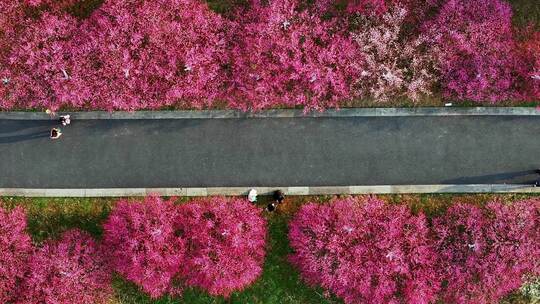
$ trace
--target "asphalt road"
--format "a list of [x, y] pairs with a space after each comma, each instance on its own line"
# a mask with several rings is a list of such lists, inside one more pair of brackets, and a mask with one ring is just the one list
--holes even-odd
[[55, 125], [55, 121], [0, 120], [0, 188], [97, 188], [259, 186], [335, 186], [356, 185], [532, 183], [538, 177], [533, 170], [540, 167], [540, 116], [422, 116], [416, 117], [281, 118], [217, 119], [137, 120], [76, 120], [63, 129], [64, 135], [56, 142], [48, 138], [49, 129]]

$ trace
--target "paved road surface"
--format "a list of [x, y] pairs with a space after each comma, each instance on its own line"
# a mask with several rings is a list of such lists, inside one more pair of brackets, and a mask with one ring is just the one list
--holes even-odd
[[526, 183], [538, 178], [531, 170], [540, 167], [540, 116], [422, 116], [418, 117], [279, 118], [144, 120], [80, 120], [65, 128], [61, 139], [53, 141], [48, 138], [48, 131], [56, 122], [48, 121], [0, 120], [0, 188], [99, 188], [257, 186], [333, 186], [356, 185], [441, 184]]

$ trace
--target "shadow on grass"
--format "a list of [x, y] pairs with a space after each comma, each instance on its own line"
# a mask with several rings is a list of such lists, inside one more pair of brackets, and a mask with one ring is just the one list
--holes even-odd
[[28, 225], [28, 230], [31, 235], [34, 242], [38, 244], [49, 238], [58, 238], [62, 232], [72, 228], [78, 228], [88, 232], [97, 238], [101, 237], [102, 231], [101, 225], [111, 210], [114, 201], [109, 199], [67, 198], [2, 198], [2, 206], [9, 209], [19, 206], [23, 207], [27, 211]]

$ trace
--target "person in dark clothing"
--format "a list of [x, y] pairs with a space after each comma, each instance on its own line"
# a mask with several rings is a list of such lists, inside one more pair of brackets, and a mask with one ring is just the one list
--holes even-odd
[[275, 190], [273, 194], [273, 199], [279, 204], [283, 202], [284, 198], [285, 197], [283, 192], [280, 190]]
[[[534, 187], [540, 187], [540, 179], [538, 179], [534, 182], [533, 186], [534, 184]], [[540, 169], [536, 169], [535, 171], [539, 176], [540, 174]]]
[[50, 138], [53, 139], [58, 139], [62, 134], [61, 130], [58, 128], [52, 128], [50, 132]]
[[272, 212], [276, 210], [276, 208], [277, 204], [275, 203], [272, 203], [268, 204], [268, 205], [266, 209], [268, 212]]

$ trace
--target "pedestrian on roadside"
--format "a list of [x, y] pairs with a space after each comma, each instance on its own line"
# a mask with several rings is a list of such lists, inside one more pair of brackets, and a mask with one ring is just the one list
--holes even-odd
[[58, 139], [62, 134], [61, 130], [59, 129], [61, 128], [52, 128], [50, 132], [50, 138], [54, 140], [54, 139]]
[[64, 126], [66, 126], [70, 124], [70, 115], [61, 115], [60, 118], [60, 123]]
[[51, 119], [52, 118], [57, 114], [55, 112], [47, 108], [45, 112], [46, 112], [46, 114], [50, 115]]
[[[533, 186], [534, 184], [534, 187], [540, 187], [540, 179], [538, 179], [534, 182]], [[536, 169], [535, 171], [539, 176], [540, 174], [540, 169]]]
[[273, 194], [273, 199], [279, 204], [281, 204], [283, 201], [285, 197], [283, 191], [279, 190], [275, 190]]
[[266, 209], [268, 212], [272, 212], [276, 210], [277, 205], [278, 204], [274, 202], [269, 204], [268, 204]]
[[256, 203], [257, 199], [257, 191], [254, 189], [250, 189], [250, 191], [248, 193], [248, 201], [252, 203]]

